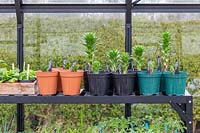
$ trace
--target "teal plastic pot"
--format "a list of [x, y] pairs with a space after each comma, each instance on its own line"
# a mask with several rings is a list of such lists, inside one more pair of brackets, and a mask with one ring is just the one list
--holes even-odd
[[139, 84], [140, 94], [147, 95], [151, 95], [158, 94], [159, 92], [160, 85], [160, 81], [162, 73], [163, 72], [155, 72], [152, 74], [150, 74], [146, 71], [142, 72], [138, 72], [138, 78]]
[[164, 92], [166, 92], [165, 85], [164, 74], [167, 73], [171, 73], [168, 71], [166, 72], [162, 72], [160, 84], [160, 92], [166, 93]]
[[180, 72], [179, 74], [175, 74], [173, 75], [170, 73], [164, 73], [163, 76], [164, 74], [164, 79], [165, 85], [166, 95], [170, 95], [168, 96], [175, 95], [180, 96], [185, 94], [186, 83], [187, 77], [188, 74], [185, 72]]

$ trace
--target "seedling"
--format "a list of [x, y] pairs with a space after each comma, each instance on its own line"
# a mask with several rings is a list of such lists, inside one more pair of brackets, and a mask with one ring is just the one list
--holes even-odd
[[19, 80], [35, 80], [36, 76], [35, 75], [35, 71], [31, 70], [30, 68], [30, 64], [27, 65], [27, 70], [25, 67], [25, 61], [24, 63], [24, 67], [23, 71], [19, 74]]
[[128, 69], [130, 58], [129, 54], [126, 52], [122, 52], [121, 55], [121, 66], [123, 74], [127, 74], [128, 70]]
[[12, 69], [11, 70], [7, 70], [7, 68], [3, 68], [1, 71], [1, 76], [0, 74], [1, 78], [0, 79], [1, 79], [0, 83], [5, 82], [12, 82], [10, 83], [15, 82], [18, 80], [19, 76], [19, 70], [17, 67], [16, 69], [13, 62], [12, 64]]
[[71, 68], [72, 73], [73, 72], [77, 72], [78, 68], [77, 63], [76, 61], [73, 61]]
[[151, 60], [149, 58], [148, 63], [148, 70], [149, 74], [153, 74], [155, 66], [155, 63]]
[[169, 68], [169, 69], [172, 75], [177, 74], [179, 74], [179, 67], [178, 60], [176, 60], [175, 64], [175, 68], [172, 64]]
[[171, 44], [170, 42], [171, 36], [169, 32], [164, 32], [163, 35], [163, 40], [161, 45], [161, 49], [163, 64], [163, 68], [164, 66], [163, 71], [167, 71], [169, 63], [170, 50]]
[[169, 68], [172, 75], [176, 74], [175, 73], [174, 65], [173, 67], [172, 64]]
[[101, 63], [98, 61], [94, 61], [93, 64], [92, 68], [93, 70], [94, 75], [95, 74], [99, 74], [99, 72], [101, 68]]
[[118, 67], [120, 60], [121, 56], [120, 58], [120, 52], [117, 50], [112, 50], [108, 51], [107, 55], [109, 63], [110, 68], [112, 72], [117, 72], [118, 68]]
[[63, 69], [70, 69], [70, 61], [65, 58], [63, 61]]
[[41, 69], [42, 72], [47, 72], [48, 66], [44, 64], [42, 64]]
[[83, 37], [83, 43], [84, 41], [83, 45], [85, 46], [85, 52], [87, 56], [87, 61], [88, 63], [92, 63], [94, 59], [94, 53], [96, 48], [96, 44], [97, 38], [95, 34], [96, 33], [90, 32], [86, 33], [85, 33]]
[[137, 46], [133, 47], [134, 56], [134, 60], [136, 65], [137, 70], [140, 71], [143, 65], [144, 57], [144, 49], [145, 51], [144, 46], [140, 45], [135, 45]]
[[42, 64], [41, 69], [42, 72], [51, 72], [52, 70], [52, 61], [53, 60], [49, 59], [48, 66], [44, 64]]

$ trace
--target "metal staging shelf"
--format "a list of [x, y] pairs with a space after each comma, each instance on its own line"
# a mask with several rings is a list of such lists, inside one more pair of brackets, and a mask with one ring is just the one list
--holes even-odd
[[187, 103], [188, 101], [192, 96], [167, 96], [163, 95], [143, 96], [133, 96], [135, 95], [127, 96], [88, 96], [90, 95], [84, 96], [65, 96], [61, 93], [58, 94], [53, 96], [42, 96], [38, 95], [28, 96], [21, 96], [17, 95], [5, 96], [0, 96], [0, 103], [12, 104], [16, 103], [33, 104], [78, 104], [96, 104], [94, 103], [101, 104], [115, 104], [128, 103], [132, 104], [137, 103], [146, 103], [150, 104], [163, 103], [172, 103], [170, 102], [177, 103]]
[[[170, 104], [172, 108], [174, 108], [180, 116], [185, 123], [187, 127], [186, 133], [191, 133], [192, 129], [192, 105], [193, 105], [192, 101], [192, 97], [186, 90], [186, 92], [185, 96], [168, 96], [160, 94], [161, 95], [147, 96], [137, 96], [133, 95], [129, 96], [91, 96], [87, 95], [83, 96], [65, 96], [61, 93], [58, 94], [53, 96], [42, 96], [38, 95], [28, 96], [19, 96], [15, 95], [11, 96], [0, 96], [0, 103], [7, 104], [14, 104], [18, 103], [19, 105], [24, 104], [125, 104], [125, 116], [126, 118], [130, 116], [131, 116], [131, 105], [140, 103], [141, 104]], [[24, 118], [21, 115], [20, 119]], [[19, 126], [23, 126], [23, 123], [22, 125]]]
[[[125, 0], [125, 4], [23, 4], [23, 0], [14, 0], [16, 4], [0, 4], [0, 13], [16, 13], [17, 23], [17, 63], [20, 70], [23, 70], [24, 54], [24, 43], [24, 14], [27, 13], [125, 13], [125, 50], [127, 52], [132, 53], [132, 13], [200, 13], [200, 4], [136, 4], [141, 0], [134, 0], [136, 1], [129, 0]], [[131, 104], [140, 103], [168, 103], [174, 108], [184, 121], [187, 128], [186, 133], [192, 133], [192, 96], [188, 95], [184, 96], [166, 96], [162, 95], [154, 96], [67, 96], [58, 95], [54, 96], [0, 96], [0, 103], [17, 104], [17, 132], [24, 132], [24, 104], [40, 103], [51, 104], [114, 104], [125, 104], [125, 116], [127, 117], [131, 116]]]

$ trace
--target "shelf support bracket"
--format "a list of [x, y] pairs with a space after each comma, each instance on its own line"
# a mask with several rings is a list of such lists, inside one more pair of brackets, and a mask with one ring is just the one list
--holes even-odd
[[176, 111], [184, 122], [187, 129], [183, 132], [187, 133], [191, 133], [192, 130], [193, 132], [193, 124], [192, 126], [193, 122], [192, 109], [193, 104], [192, 97], [193, 96], [185, 98], [187, 99], [186, 101], [188, 102], [179, 104], [178, 103], [170, 102], [171, 107]]

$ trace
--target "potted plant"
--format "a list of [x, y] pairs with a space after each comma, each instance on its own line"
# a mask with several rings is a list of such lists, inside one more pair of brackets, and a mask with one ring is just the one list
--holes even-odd
[[170, 42], [171, 36], [169, 32], [164, 32], [163, 35], [163, 40], [161, 44], [160, 43], [161, 49], [162, 58], [163, 64], [163, 70], [165, 73], [168, 69], [169, 62], [170, 52], [171, 43]]
[[169, 32], [164, 32], [162, 36], [162, 43], [160, 44], [161, 54], [162, 56], [161, 57], [163, 68], [163, 73], [161, 77], [160, 91], [165, 93], [165, 87], [164, 87], [165, 85], [164, 78], [163, 74], [167, 72], [168, 72], [169, 61], [170, 53], [171, 41], [170, 43], [171, 36]]
[[81, 81], [83, 77], [83, 70], [78, 70], [78, 67], [76, 62], [75, 60], [72, 64], [71, 68], [70, 66], [70, 71], [62, 71], [60, 72], [62, 87], [64, 96], [65, 95], [79, 95], [80, 93]]
[[84, 64], [84, 87], [86, 91], [89, 91], [89, 85], [88, 76], [87, 74], [90, 68], [91, 65], [92, 67], [92, 63], [94, 59], [94, 55], [96, 47], [96, 43], [97, 39], [96, 34], [92, 32], [87, 32], [89, 33], [85, 33], [83, 37], [83, 44], [85, 48], [86, 60], [86, 62]]
[[185, 90], [186, 86], [187, 76], [188, 74], [185, 72], [179, 72], [179, 69], [178, 60], [176, 60], [175, 67], [174, 66], [170, 66], [170, 72], [163, 73], [164, 77], [165, 86], [164, 87], [167, 95], [175, 95], [180, 96], [185, 94]]
[[149, 59], [148, 62], [148, 69], [149, 70], [145, 71], [138, 72], [138, 77], [139, 85], [140, 93], [144, 95], [151, 95], [158, 94], [159, 92], [160, 85], [160, 81], [162, 73], [157, 71], [154, 71], [154, 62]]
[[96, 60], [92, 63], [92, 70], [89, 74], [88, 72], [89, 87], [89, 91], [91, 95], [95, 95], [100, 96], [107, 95], [109, 91], [110, 87], [110, 73], [108, 72], [99, 71], [102, 69], [102, 66], [100, 62]]
[[130, 58], [129, 54], [125, 52], [121, 52], [121, 53], [117, 50], [110, 50], [108, 53], [109, 62], [112, 73], [112, 75], [113, 89], [115, 94], [118, 95], [122, 96], [127, 95], [132, 95], [134, 87], [134, 79], [136, 75], [136, 73], [134, 72], [128, 71], [129, 64]]
[[144, 46], [140, 45], [135, 45], [133, 48], [133, 58], [134, 56], [133, 60], [135, 64], [136, 68], [136, 74], [135, 80], [134, 89], [135, 94], [138, 95], [140, 94], [138, 82], [138, 75], [137, 73], [141, 71], [142, 69], [143, 64], [144, 66], [144, 58], [145, 50]]
[[22, 68], [24, 68], [22, 72], [19, 73], [19, 82], [26, 83], [30, 83], [35, 81], [36, 79], [35, 71], [34, 71], [30, 69], [30, 64], [27, 65], [27, 69], [25, 69], [25, 61], [24, 63], [24, 67]]
[[52, 95], [56, 94], [57, 90], [58, 76], [58, 72], [56, 71], [52, 71], [52, 61], [50, 58], [49, 62], [48, 67], [46, 65], [42, 65], [42, 66], [41, 70], [37, 71], [36, 70], [36, 75], [38, 84], [39, 92], [42, 95]]

